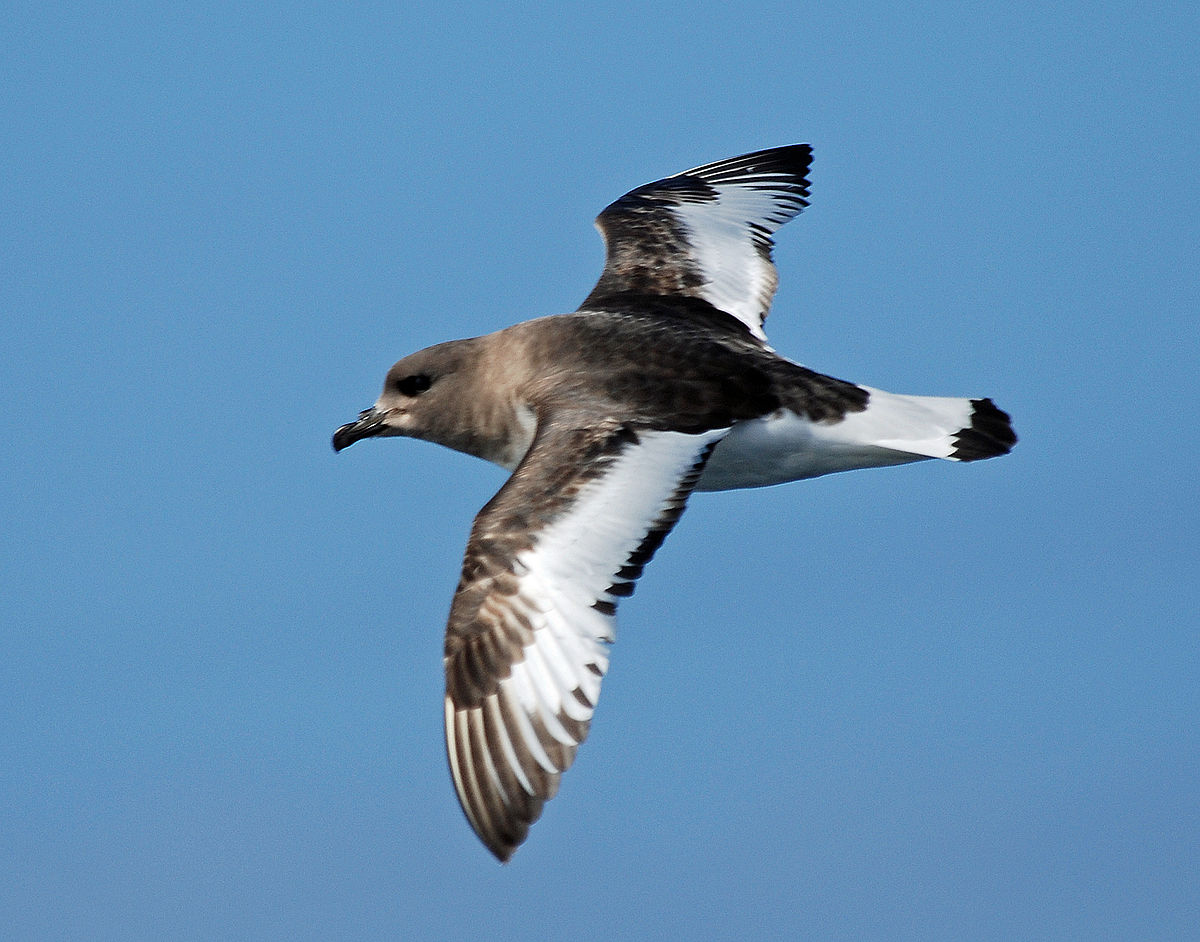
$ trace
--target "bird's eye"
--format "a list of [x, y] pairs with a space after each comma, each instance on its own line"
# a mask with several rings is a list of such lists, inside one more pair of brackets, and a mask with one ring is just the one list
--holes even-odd
[[409, 397], [414, 397], [430, 388], [432, 381], [430, 376], [426, 374], [413, 374], [405, 377], [399, 380], [396, 385], [397, 390], [403, 395]]

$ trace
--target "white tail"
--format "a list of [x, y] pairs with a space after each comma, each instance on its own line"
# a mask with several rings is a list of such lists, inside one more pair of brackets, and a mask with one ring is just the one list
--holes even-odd
[[719, 490], [770, 485], [847, 470], [894, 465], [932, 458], [969, 462], [1008, 453], [1016, 440], [1007, 415], [989, 400], [901, 395], [862, 386], [870, 395], [865, 409], [829, 423], [815, 422], [785, 409], [754, 421], [739, 423], [717, 447], [696, 490]]

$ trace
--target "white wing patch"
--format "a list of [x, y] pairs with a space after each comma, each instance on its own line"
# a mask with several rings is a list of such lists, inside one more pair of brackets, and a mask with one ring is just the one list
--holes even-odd
[[518, 589], [515, 595], [491, 595], [479, 615], [492, 623], [514, 619], [532, 628], [532, 639], [512, 662], [510, 672], [478, 705], [459, 707], [448, 693], [446, 700], [447, 749], [455, 786], [471, 825], [494, 853], [507, 860], [551, 796], [587, 732], [609, 662], [608, 646], [615, 638], [615, 606], [620, 596], [628, 595], [644, 561], [638, 554], [647, 542], [673, 525], [711, 447], [728, 432], [724, 429], [704, 433], [638, 432], [638, 442], [627, 445], [602, 475], [582, 485], [568, 510], [536, 535], [532, 547], [517, 554]]
[[770, 256], [771, 242], [768, 235], [798, 212], [800, 208], [790, 201], [788, 192], [730, 184], [712, 186], [719, 196], [716, 204], [684, 203], [674, 209], [690, 245], [693, 264], [704, 277], [704, 283], [695, 292], [715, 307], [732, 315], [745, 324], [756, 337], [765, 341], [763, 323], [778, 284], [778, 275]]
[[699, 298], [743, 323], [757, 339], [766, 340], [762, 327], [779, 280], [771, 256], [773, 232], [808, 206], [808, 172], [812, 148], [802, 144], [761, 151], [698, 167], [632, 190], [604, 210], [596, 220], [607, 247], [606, 265], [594, 290], [584, 302], [583, 309], [636, 310], [639, 297]]

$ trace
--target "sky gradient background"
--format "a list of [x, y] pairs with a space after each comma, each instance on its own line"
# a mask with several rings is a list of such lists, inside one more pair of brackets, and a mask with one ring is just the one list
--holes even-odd
[[[1200, 809], [1197, 421], [1200, 81], [1195, 4], [679, 3], [577, 6], [520, 16], [489, 5], [14, 3], [1, 14], [0, 316], [4, 321], [0, 576], [6, 626], [0, 666], [0, 922], [11, 939], [643, 939], [1180, 940], [1199, 925]], [[367, 442], [335, 458], [328, 436], [373, 401], [389, 364], [418, 347], [577, 307], [601, 270], [594, 214], [629, 188], [704, 162], [798, 140], [814, 144], [813, 206], [777, 237], [781, 286], [767, 331], [779, 351], [819, 370], [902, 393], [991, 396], [1012, 414], [1022, 441], [1012, 457], [970, 466], [926, 463], [747, 492], [698, 496], [621, 613], [621, 633], [589, 742], [514, 862], [501, 868], [475, 839], [455, 803], [442, 748], [441, 633], [472, 516], [504, 480], [501, 470], [421, 442]]]

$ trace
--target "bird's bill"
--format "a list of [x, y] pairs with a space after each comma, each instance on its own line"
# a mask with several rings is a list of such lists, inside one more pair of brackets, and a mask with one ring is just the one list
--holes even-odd
[[384, 424], [388, 413], [373, 407], [360, 413], [358, 420], [341, 426], [333, 433], [332, 440], [333, 449], [338, 452], [362, 439], [389, 433]]

